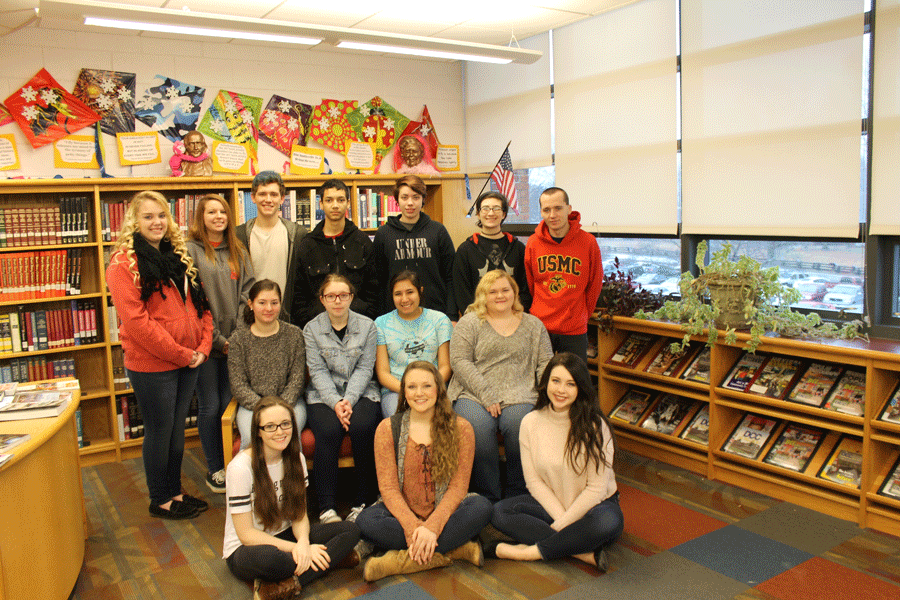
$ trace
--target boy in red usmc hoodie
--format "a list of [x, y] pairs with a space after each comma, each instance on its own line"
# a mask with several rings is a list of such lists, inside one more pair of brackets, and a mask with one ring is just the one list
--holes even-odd
[[527, 280], [533, 299], [530, 313], [542, 320], [547, 329], [555, 352], [569, 351], [587, 361], [587, 322], [595, 307], [603, 284], [603, 272], [599, 247], [593, 235], [581, 229], [579, 212], [571, 210], [567, 193], [557, 186], [545, 190], [540, 197], [542, 220], [535, 232], [529, 239], [525, 251], [525, 267]]

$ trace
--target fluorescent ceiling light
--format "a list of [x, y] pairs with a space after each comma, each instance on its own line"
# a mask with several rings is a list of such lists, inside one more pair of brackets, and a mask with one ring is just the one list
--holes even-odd
[[508, 64], [512, 62], [512, 58], [503, 58], [472, 54], [407, 47], [358, 42], [342, 41], [336, 45], [340, 48], [379, 52], [402, 54], [419, 56], [451, 59], [493, 63], [498, 64]]
[[189, 26], [170, 25], [166, 24], [91, 17], [85, 17], [84, 24], [89, 25], [122, 29], [149, 31], [213, 37], [278, 42], [296, 44], [314, 45], [320, 43], [321, 39], [313, 38], [232, 30], [218, 29]]

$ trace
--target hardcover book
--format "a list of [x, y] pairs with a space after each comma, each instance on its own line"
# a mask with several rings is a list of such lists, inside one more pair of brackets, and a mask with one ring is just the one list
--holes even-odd
[[857, 416], [862, 416], [864, 412], [865, 392], [865, 372], [857, 369], [847, 369], [840, 378], [828, 396], [824, 406], [825, 409]]
[[722, 448], [723, 451], [750, 459], [756, 459], [770, 437], [774, 428], [778, 424], [777, 420], [747, 413], [732, 433]]
[[734, 366], [722, 385], [725, 388], [743, 392], [747, 392], [758, 374], [761, 372], [769, 357], [764, 355], [745, 352]]
[[635, 425], [638, 423], [641, 417], [646, 411], [650, 403], [652, 396], [649, 392], [635, 389], [629, 389], [622, 397], [619, 403], [611, 412], [610, 417]]
[[657, 353], [645, 369], [646, 372], [671, 377], [676, 377], [698, 350], [700, 346], [699, 344], [693, 344], [682, 350], [673, 350], [672, 345], [680, 340], [672, 338], [667, 338]]
[[884, 481], [878, 492], [879, 494], [900, 500], [900, 457], [898, 457]]
[[653, 406], [648, 415], [641, 423], [640, 427], [668, 435], [672, 434], [696, 406], [697, 401], [669, 393], [663, 393]]
[[843, 367], [830, 363], [812, 362], [787, 395], [787, 400], [821, 408], [826, 398], [843, 371]]
[[611, 357], [608, 362], [628, 367], [634, 367], [652, 346], [654, 337], [652, 335], [640, 333], [630, 333], [623, 341]]
[[900, 424], [900, 383], [898, 383], [886, 404], [879, 417], [879, 420]]
[[806, 468], [825, 436], [825, 432], [821, 429], [801, 425], [788, 423], [772, 447], [763, 460], [766, 463], [782, 467], [798, 472], [803, 472]]
[[840, 484], [858, 488], [861, 480], [862, 452], [862, 440], [844, 435], [840, 439], [818, 473], [818, 477]]
[[681, 379], [706, 384], [710, 384], [710, 370], [711, 348], [703, 346], [694, 359], [690, 363], [688, 367], [684, 370], [680, 376]]
[[797, 377], [803, 364], [803, 360], [779, 356], [771, 356], [750, 386], [748, 391], [754, 393], [777, 399], [782, 399]]
[[683, 439], [688, 440], [706, 446], [708, 445], [709, 429], [709, 405], [704, 403], [700, 409], [694, 416], [687, 427], [683, 430], [680, 436]]

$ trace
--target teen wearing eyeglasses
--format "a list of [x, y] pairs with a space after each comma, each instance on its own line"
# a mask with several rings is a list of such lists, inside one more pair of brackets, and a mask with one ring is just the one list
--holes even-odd
[[380, 392], [372, 374], [376, 360], [377, 329], [372, 319], [350, 310], [356, 290], [345, 276], [329, 273], [318, 290], [318, 297], [325, 311], [312, 319], [304, 328], [304, 335], [310, 384], [307, 394], [308, 423], [315, 436], [313, 474], [319, 507], [321, 522], [339, 521], [335, 501], [337, 486], [339, 453], [345, 434], [350, 436], [356, 473], [356, 500], [346, 520], [353, 521], [364, 507], [373, 503], [377, 496], [373, 442], [375, 431], [381, 419]]
[[500, 269], [512, 276], [519, 289], [519, 300], [525, 312], [529, 311], [532, 299], [527, 283], [524, 262], [525, 245], [513, 235], [502, 231], [501, 227], [507, 216], [509, 207], [507, 198], [499, 192], [487, 192], [480, 195], [476, 201], [475, 208], [478, 219], [475, 224], [481, 229], [462, 243], [457, 250], [453, 267], [453, 291], [456, 307], [463, 315], [474, 300], [476, 286], [482, 277], [489, 271]]

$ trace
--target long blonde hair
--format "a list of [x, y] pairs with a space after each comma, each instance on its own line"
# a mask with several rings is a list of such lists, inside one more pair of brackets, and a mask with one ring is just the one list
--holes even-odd
[[174, 251], [186, 267], [186, 272], [192, 286], [199, 286], [198, 272], [187, 250], [184, 238], [169, 209], [167, 201], [163, 195], [155, 191], [140, 191], [132, 198], [127, 207], [118, 240], [115, 246], [115, 253], [121, 253], [125, 256], [136, 286], [140, 286], [138, 269], [136, 256], [134, 250], [134, 235], [138, 230], [138, 211], [143, 201], [152, 201], [157, 203], [164, 212], [167, 223], [167, 230], [164, 236], [172, 245]]
[[206, 258], [211, 262], [216, 262], [215, 250], [211, 244], [205, 224], [205, 212], [207, 204], [212, 201], [220, 202], [227, 214], [227, 224], [224, 237], [228, 247], [229, 258], [228, 262], [231, 269], [234, 273], [240, 273], [244, 267], [248, 257], [245, 247], [236, 236], [232, 213], [230, 205], [224, 197], [218, 194], [206, 194], [200, 200], [195, 210], [194, 219], [188, 233], [188, 239], [199, 241], [203, 245]]
[[487, 298], [490, 288], [500, 279], [505, 278], [509, 283], [514, 292], [515, 297], [512, 309], [514, 314], [520, 314], [524, 312], [524, 308], [519, 299], [519, 288], [513, 277], [505, 271], [501, 269], [495, 269], [484, 275], [479, 282], [476, 288], [473, 301], [466, 310], [465, 313], [473, 312], [477, 315], [479, 319], [484, 320], [487, 315]]

